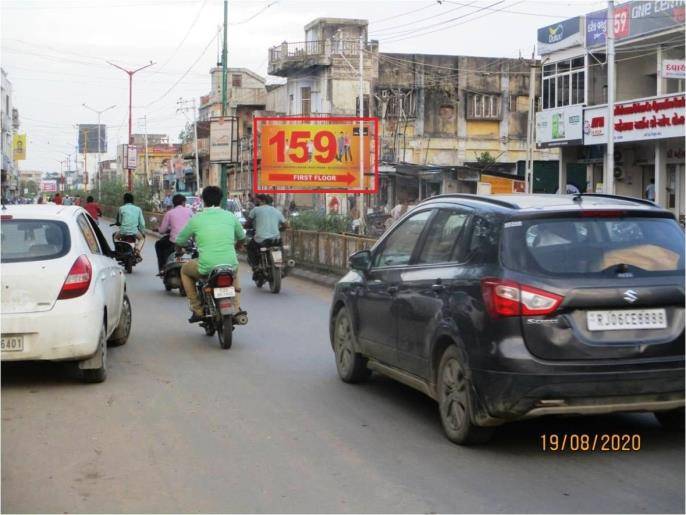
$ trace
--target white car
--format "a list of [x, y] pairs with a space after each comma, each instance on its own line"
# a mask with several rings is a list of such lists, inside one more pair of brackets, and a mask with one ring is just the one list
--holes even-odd
[[126, 291], [125, 276], [105, 237], [84, 209], [77, 206], [48, 205], [9, 205], [0, 210], [1, 258], [1, 334], [0, 357], [3, 361], [43, 360], [64, 361], [77, 361], [85, 382], [102, 382], [106, 379], [107, 346], [126, 344], [131, 326], [131, 306]]

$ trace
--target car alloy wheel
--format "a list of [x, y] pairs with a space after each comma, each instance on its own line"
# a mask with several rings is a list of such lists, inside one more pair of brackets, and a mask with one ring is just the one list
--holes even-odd
[[349, 371], [354, 357], [354, 351], [352, 341], [352, 330], [350, 320], [347, 316], [340, 316], [337, 321], [335, 337], [336, 356], [337, 364], [342, 374], [346, 375]]
[[457, 432], [461, 431], [467, 421], [467, 410], [468, 402], [466, 377], [463, 369], [457, 359], [451, 358], [445, 364], [442, 373], [442, 377], [441, 386], [442, 390], [441, 401], [441, 409], [444, 419], [447, 424], [453, 431]]

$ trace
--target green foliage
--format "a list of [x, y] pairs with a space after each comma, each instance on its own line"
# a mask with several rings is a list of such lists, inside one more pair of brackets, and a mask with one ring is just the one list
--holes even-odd
[[487, 164], [491, 164], [496, 162], [496, 159], [488, 152], [482, 152], [481, 154], [476, 157], [477, 163], [484, 165]]
[[[89, 194], [94, 196], [103, 205], [119, 207], [123, 202], [123, 196], [127, 191], [125, 183], [121, 180], [114, 180], [112, 181], [102, 181], [100, 185], [100, 191], [93, 189]], [[157, 201], [153, 199], [153, 194], [152, 190], [146, 181], [135, 181], [132, 193], [134, 197], [134, 203], [140, 207], [145, 211], [154, 211], [158, 209]], [[83, 198], [84, 192], [78, 192]]]
[[342, 233], [349, 231], [351, 221], [350, 217], [343, 215], [325, 214], [321, 214], [314, 211], [302, 211], [298, 216], [290, 218], [289, 222], [291, 227], [298, 230], [310, 230], [319, 232]]

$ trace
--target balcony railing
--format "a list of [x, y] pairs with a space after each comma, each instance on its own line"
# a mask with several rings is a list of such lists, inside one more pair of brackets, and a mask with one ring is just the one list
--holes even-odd
[[356, 57], [359, 52], [359, 42], [355, 40], [334, 39], [308, 41], [304, 42], [284, 42], [269, 49], [269, 74], [286, 75], [290, 70], [300, 67], [305, 67], [321, 65], [329, 65], [332, 57], [343, 55], [347, 57]]

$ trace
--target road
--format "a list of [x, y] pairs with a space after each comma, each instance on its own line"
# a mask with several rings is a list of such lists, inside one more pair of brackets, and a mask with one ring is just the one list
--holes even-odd
[[[488, 446], [468, 448], [455, 446], [445, 439], [434, 402], [417, 392], [377, 375], [364, 385], [347, 385], [338, 380], [326, 330], [330, 290], [293, 278], [286, 279], [280, 296], [254, 288], [243, 268], [244, 304], [251, 318], [248, 326], [236, 328], [232, 350], [221, 350], [215, 337], [206, 337], [197, 325], [189, 325], [186, 300], [165, 291], [155, 275], [153, 240], [148, 238], [143, 261], [127, 279], [135, 317], [129, 344], [109, 350], [109, 378], [104, 384], [84, 385], [65, 364], [4, 364], [2, 370], [2, 512], [327, 512], [684, 512], [684, 435], [663, 432], [650, 415], [638, 414], [583, 418], [542, 419], [502, 426]], [[549, 453], [540, 450], [540, 434], [566, 432], [641, 434], [641, 451], [608, 453]]]

